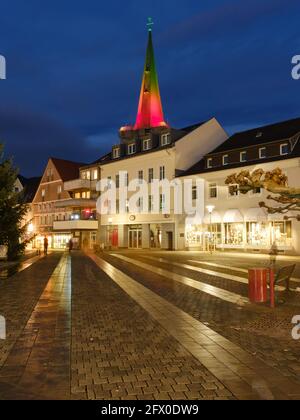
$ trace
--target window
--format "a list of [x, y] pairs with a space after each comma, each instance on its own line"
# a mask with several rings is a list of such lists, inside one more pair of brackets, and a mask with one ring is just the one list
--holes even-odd
[[126, 175], [125, 184], [127, 188], [129, 185], [129, 175], [127, 171]]
[[192, 191], [192, 198], [193, 200], [197, 200], [197, 187], [195, 186], [193, 186]]
[[239, 196], [239, 189], [238, 185], [231, 185], [230, 187], [229, 185], [228, 192], [229, 190], [229, 195], [230, 197], [234, 197]]
[[148, 172], [149, 183], [152, 183], [154, 179], [154, 169], [152, 168], [150, 168]]
[[45, 201], [45, 192], [46, 194], [45, 189], [42, 189], [41, 193], [42, 197], [42, 201]]
[[61, 185], [57, 187], [57, 193], [58, 199], [61, 199], [62, 187]]
[[150, 150], [152, 147], [152, 143], [151, 139], [147, 139], [143, 141], [143, 150], [146, 151]]
[[139, 184], [143, 184], [144, 176], [143, 170], [140, 170], [138, 173]]
[[153, 212], [154, 208], [154, 200], [153, 195], [149, 195], [149, 197], [148, 208], [149, 212]]
[[120, 158], [120, 148], [114, 148], [113, 151], [113, 159], [116, 159]]
[[75, 195], [75, 199], [80, 199], [81, 197], [81, 193], [80, 192], [76, 192]]
[[223, 164], [224, 166], [229, 164], [229, 155], [224, 155], [223, 158]]
[[120, 175], [116, 175], [116, 188], [119, 189], [120, 187]]
[[260, 195], [261, 193], [261, 188], [257, 187], [258, 188], [254, 188], [252, 192], [253, 195]]
[[210, 183], [209, 186], [209, 198], [217, 198], [218, 192], [217, 188], [217, 184], [215, 183]]
[[163, 134], [161, 137], [161, 145], [162, 147], [165, 146], [169, 145], [171, 142], [171, 137], [170, 133], [166, 134]]
[[96, 169], [94, 170], [93, 171], [93, 180], [98, 180], [98, 170]]
[[284, 143], [286, 144], [281, 144], [280, 149], [280, 154], [283, 155], [288, 155], [289, 153], [289, 147], [288, 143]]
[[141, 213], [143, 209], [143, 199], [141, 196], [138, 200], [137, 207], [138, 205], [138, 211]]
[[112, 178], [110, 175], [108, 178], [107, 176], [108, 182], [108, 189], [111, 189], [112, 187]]
[[207, 161], [207, 168], [212, 168], [213, 166], [213, 159], [212, 158], [208, 158]]
[[161, 166], [160, 169], [160, 181], [161, 181], [165, 180], [166, 176], [164, 175], [166, 175], [165, 172], [165, 166]]
[[129, 213], [129, 201], [127, 198], [126, 203], [126, 212]]
[[85, 180], [90, 180], [91, 178], [91, 172], [89, 171], [86, 171], [82, 172], [82, 179]]
[[244, 151], [240, 153], [240, 162], [246, 162], [247, 160], [247, 153], [248, 152]]
[[263, 133], [261, 132], [257, 132], [256, 137], [257, 138], [261, 138], [263, 135]]
[[136, 153], [136, 145], [137, 144], [133, 143], [129, 145], [128, 148], [128, 154], [131, 155]]
[[260, 148], [259, 151], [259, 158], [262, 159], [263, 159], [267, 157], [266, 148], [267, 147], [262, 147], [264, 148]]
[[160, 194], [160, 211], [162, 211], [162, 213], [165, 209], [166, 203], [166, 199], [165, 194]]

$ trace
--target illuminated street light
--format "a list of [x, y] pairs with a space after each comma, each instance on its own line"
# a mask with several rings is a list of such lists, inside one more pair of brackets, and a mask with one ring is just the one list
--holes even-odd
[[212, 214], [215, 209], [215, 206], [213, 205], [209, 205], [206, 207], [208, 212], [209, 212], [210, 218], [210, 237], [209, 244], [210, 252], [212, 255], [212, 239], [213, 235], [212, 230]]

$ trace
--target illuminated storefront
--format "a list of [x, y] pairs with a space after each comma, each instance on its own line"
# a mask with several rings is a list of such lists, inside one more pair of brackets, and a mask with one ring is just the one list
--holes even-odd
[[186, 225], [186, 248], [197, 248], [203, 250], [208, 250], [210, 242], [215, 249], [241, 249], [246, 247], [248, 249], [269, 249], [275, 241], [279, 248], [288, 249], [292, 247], [292, 221], [270, 220], [270, 216], [263, 214], [262, 209], [249, 209], [244, 215], [238, 210], [230, 210], [225, 213], [222, 222], [219, 214], [215, 212], [212, 214], [211, 223], [209, 223], [210, 215], [206, 215], [202, 223], [193, 223], [190, 221]]

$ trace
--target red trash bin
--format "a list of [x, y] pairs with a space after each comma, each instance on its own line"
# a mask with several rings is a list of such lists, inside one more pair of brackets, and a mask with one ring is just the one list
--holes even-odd
[[263, 268], [254, 268], [249, 270], [249, 298], [251, 302], [256, 303], [263, 303], [267, 302], [267, 284], [269, 273], [269, 269]]

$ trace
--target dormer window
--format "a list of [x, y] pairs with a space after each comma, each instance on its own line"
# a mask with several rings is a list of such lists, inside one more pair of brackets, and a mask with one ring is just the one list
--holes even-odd
[[283, 143], [285, 144], [281, 144], [280, 147], [280, 155], [288, 155], [289, 153], [289, 144], [287, 143]]
[[261, 138], [263, 135], [263, 133], [261, 132], [257, 132], [256, 137], [257, 138]]
[[171, 137], [170, 133], [166, 134], [163, 134], [161, 137], [161, 146], [163, 147], [169, 145], [171, 142]]
[[145, 139], [143, 142], [143, 150], [146, 151], [151, 150], [152, 146], [152, 142], [151, 139]]
[[207, 161], [207, 167], [208, 169], [213, 167], [213, 159], [212, 158], [208, 158]]
[[120, 148], [114, 148], [113, 151], [113, 159], [116, 159], [120, 158]]
[[129, 145], [128, 146], [128, 155], [132, 155], [136, 153], [136, 145], [137, 144], [133, 143]]
[[247, 153], [248, 152], [244, 151], [240, 153], [240, 162], [246, 162], [247, 160]]
[[224, 155], [222, 159], [223, 163], [223, 166], [225, 166], [229, 164], [229, 155]]
[[259, 158], [262, 159], [266, 158], [267, 156], [267, 151], [266, 147], [262, 147], [264, 148], [260, 148], [259, 151]]

